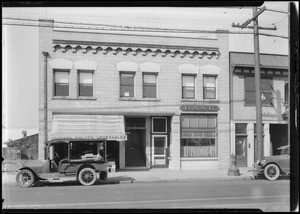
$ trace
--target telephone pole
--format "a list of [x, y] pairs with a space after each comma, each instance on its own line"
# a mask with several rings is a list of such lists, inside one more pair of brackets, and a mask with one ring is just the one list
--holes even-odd
[[[254, 56], [255, 78], [255, 84], [256, 106], [256, 132], [258, 147], [258, 156], [259, 160], [261, 160], [263, 156], [263, 136], [262, 115], [262, 111], [260, 83], [260, 62], [259, 41], [259, 29], [270, 30], [276, 30], [276, 27], [272, 28], [267, 28], [259, 27], [258, 24], [258, 16], [267, 9], [264, 5], [259, 11], [257, 11], [257, 7], [253, 7], [253, 17], [241, 25], [232, 24], [232, 27], [247, 28], [253, 28], [254, 42]], [[248, 24], [252, 22], [253, 20], [253, 26], [247, 26]]]

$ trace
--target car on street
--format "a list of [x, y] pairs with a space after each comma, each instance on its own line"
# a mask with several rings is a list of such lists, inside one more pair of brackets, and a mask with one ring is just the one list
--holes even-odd
[[263, 177], [271, 181], [277, 180], [280, 176], [284, 175], [288, 175], [290, 172], [290, 145], [286, 145], [278, 148], [276, 149], [281, 150], [281, 151], [280, 155], [266, 156], [265, 156], [260, 160], [253, 164], [252, 169], [253, 167], [253, 172], [254, 178]]
[[19, 186], [24, 188], [32, 186], [36, 182], [56, 182], [79, 181], [82, 185], [89, 186], [94, 184], [97, 179], [106, 180], [109, 164], [107, 164], [105, 151], [106, 141], [89, 141], [85, 142], [83, 141], [55, 140], [53, 141], [47, 142], [46, 151], [46, 160], [36, 162], [30, 165], [24, 166], [17, 170], [16, 181]]

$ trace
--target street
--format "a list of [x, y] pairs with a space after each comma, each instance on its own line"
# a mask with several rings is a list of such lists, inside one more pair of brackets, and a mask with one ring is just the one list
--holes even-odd
[[175, 182], [145, 183], [105, 184], [98, 183], [92, 186], [84, 186], [77, 184], [50, 184], [29, 188], [21, 188], [16, 186], [10, 187], [3, 187], [2, 192], [2, 196], [4, 199], [3, 209], [136, 209], [181, 209], [221, 209], [225, 208], [238, 209], [260, 209], [263, 211], [290, 211], [289, 180], [279, 180], [271, 182], [266, 180], [233, 180], [231, 181], [207, 181]]

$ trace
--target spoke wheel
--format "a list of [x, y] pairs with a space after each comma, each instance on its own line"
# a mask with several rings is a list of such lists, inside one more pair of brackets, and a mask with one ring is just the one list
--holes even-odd
[[78, 175], [78, 179], [81, 184], [87, 186], [92, 185], [96, 182], [97, 176], [95, 171], [91, 168], [85, 168], [81, 170]]
[[274, 164], [270, 164], [266, 166], [264, 170], [264, 175], [267, 179], [272, 181], [277, 179], [278, 178], [280, 174], [280, 170], [278, 166]]
[[34, 182], [34, 177], [33, 173], [29, 170], [21, 170], [17, 173], [16, 177], [16, 181], [19, 186], [23, 188], [31, 187]]

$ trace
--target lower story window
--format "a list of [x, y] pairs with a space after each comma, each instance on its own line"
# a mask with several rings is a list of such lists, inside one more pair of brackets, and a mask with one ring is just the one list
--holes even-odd
[[[183, 115], [181, 121], [181, 157], [217, 157], [216, 129], [216, 120], [216, 116], [208, 115], [207, 116], [201, 115]], [[214, 120], [215, 122], [211, 123], [211, 120]], [[195, 120], [199, 120], [196, 122], [195, 124]], [[211, 125], [214, 124], [214, 126]]]

